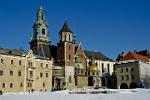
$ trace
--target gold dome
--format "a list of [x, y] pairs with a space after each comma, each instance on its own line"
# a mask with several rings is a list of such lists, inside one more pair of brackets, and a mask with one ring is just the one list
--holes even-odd
[[97, 66], [93, 65], [89, 65], [91, 66], [88, 66], [87, 70], [90, 71], [99, 71]]

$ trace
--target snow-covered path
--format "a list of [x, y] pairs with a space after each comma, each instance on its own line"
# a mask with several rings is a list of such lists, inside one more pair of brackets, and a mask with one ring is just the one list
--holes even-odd
[[0, 100], [150, 100], [150, 90], [142, 90], [134, 92], [130, 90], [112, 90], [110, 91], [114, 91], [117, 93], [112, 93], [106, 94], [102, 93], [98, 94], [69, 94], [68, 91], [55, 92], [47, 93], [41, 93], [25, 94], [5, 94], [1, 96], [0, 95]]

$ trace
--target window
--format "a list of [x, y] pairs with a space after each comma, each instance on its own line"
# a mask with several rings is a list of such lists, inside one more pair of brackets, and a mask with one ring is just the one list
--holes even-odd
[[80, 71], [77, 72], [80, 73]]
[[131, 75], [132, 79], [136, 78], [132, 75], [132, 77]]
[[69, 55], [69, 61], [71, 59], [71, 55]]
[[21, 71], [18, 71], [18, 76], [21, 76]]
[[21, 87], [23, 87], [23, 83], [21, 81], [20, 86]]
[[6, 84], [4, 83], [2, 83], [2, 88], [5, 88], [6, 86]]
[[29, 76], [32, 77], [33, 75], [33, 71], [29, 71]]
[[15, 61], [11, 60], [11, 64], [14, 64], [14, 62]]
[[13, 71], [11, 69], [9, 73], [11, 77], [12, 75], [13, 77]]
[[30, 83], [30, 87], [32, 87], [32, 83]]
[[104, 73], [104, 64], [102, 62], [102, 73]]
[[102, 63], [101, 66], [104, 67], [104, 63]]
[[45, 29], [42, 29], [42, 34], [45, 35]]
[[127, 74], [126, 76], [126, 80], [129, 80], [129, 76]]
[[81, 71], [81, 74], [83, 74], [83, 71]]
[[42, 13], [42, 21], [44, 19], [44, 15]]
[[28, 87], [32, 87], [32, 83], [28, 83]]
[[28, 64], [28, 66], [32, 66], [32, 62], [29, 61]]
[[121, 70], [121, 73], [123, 73], [123, 67]]
[[10, 88], [13, 88], [13, 83], [10, 83]]
[[126, 72], [128, 72], [128, 68], [126, 68]]
[[1, 59], [1, 63], [5, 62], [3, 61], [5, 60]]
[[69, 33], [69, 42], [71, 38], [70, 34]]
[[110, 64], [107, 64], [108, 73], [110, 73]]
[[3, 72], [4, 71], [0, 70], [0, 76], [3, 76]]
[[19, 64], [20, 66], [22, 63], [20, 59]]
[[88, 72], [89, 77], [90, 76], [90, 72]]
[[40, 73], [40, 77], [43, 77], [43, 73]]
[[135, 71], [134, 70], [134, 68], [131, 68], [131, 72]]
[[30, 83], [28, 83], [28, 87], [30, 87]]
[[92, 71], [92, 75], [95, 75], [94, 71], [93, 73]]
[[97, 74], [98, 75], [99, 75], [98, 71]]
[[97, 61], [96, 63], [95, 63], [97, 67], [98, 65]]
[[114, 65], [113, 68], [114, 72], [116, 69], [116, 67]]
[[43, 87], [45, 87], [45, 83], [43, 83]]
[[69, 83], [73, 82], [71, 80], [71, 76], [69, 76]]
[[91, 61], [89, 61], [89, 65], [92, 65]]
[[123, 81], [124, 80], [124, 76], [121, 76], [121, 80]]
[[41, 63], [41, 67], [43, 67], [43, 63]]
[[46, 68], [48, 68], [48, 64], [46, 64]]
[[48, 73], [44, 74], [47, 76], [45, 77], [48, 77]]

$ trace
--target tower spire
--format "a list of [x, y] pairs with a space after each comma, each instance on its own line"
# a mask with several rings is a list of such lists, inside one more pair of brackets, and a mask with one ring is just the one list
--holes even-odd
[[66, 18], [63, 26], [61, 30], [60, 29], [60, 33], [63, 32], [71, 32], [72, 33], [71, 29], [69, 28]]
[[40, 3], [40, 8], [38, 9], [43, 9], [44, 1], [45, 0], [41, 0]]
[[45, 14], [43, 4], [42, 0], [41, 1], [40, 6], [37, 12], [37, 21], [44, 21], [45, 19]]

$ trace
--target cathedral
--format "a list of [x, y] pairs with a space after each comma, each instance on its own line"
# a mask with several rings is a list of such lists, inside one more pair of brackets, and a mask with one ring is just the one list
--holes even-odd
[[36, 20], [33, 26], [33, 30], [31, 40], [29, 41], [30, 49], [26, 51], [19, 49], [12, 49], [0, 48], [0, 92], [6, 93], [7, 92], [27, 92], [31, 93], [32, 92], [39, 91], [44, 92], [54, 90], [60, 90], [78, 88], [88, 87], [97, 88], [114, 88], [116, 81], [114, 76], [114, 69], [113, 67], [115, 63], [113, 60], [107, 57], [100, 52], [84, 50], [81, 42], [77, 41], [76, 35], [71, 29], [66, 19], [63, 25], [59, 32], [59, 40], [57, 45], [52, 45], [50, 36], [48, 28], [48, 24], [45, 13], [44, 9], [41, 5], [37, 11]]
[[59, 40], [57, 44], [58, 45], [52, 45], [49, 36], [48, 25], [45, 16], [44, 8], [41, 5], [37, 12], [37, 17], [36, 21], [33, 26], [33, 31], [32, 38], [30, 42], [30, 48], [33, 52], [35, 54], [44, 57], [48, 58], [52, 58], [54, 60], [53, 71], [53, 76], [52, 80], [53, 88], [59, 89], [75, 88], [75, 86], [80, 87], [92, 86], [96, 87], [100, 87], [102, 83], [100, 75], [101, 68], [100, 67], [100, 62], [106, 62], [108, 63], [106, 68], [104, 68], [104, 64], [102, 63], [103, 65], [103, 73], [108, 70], [107, 74], [108, 73], [112, 74], [113, 70], [113, 66], [114, 62], [110, 59], [106, 57], [98, 52], [95, 52], [91, 51], [91, 52], [83, 50], [83, 46], [82, 46], [81, 42], [77, 43], [76, 36], [76, 35], [70, 28], [68, 24], [67, 20], [65, 20], [64, 24], [60, 30], [58, 34], [59, 34]]

